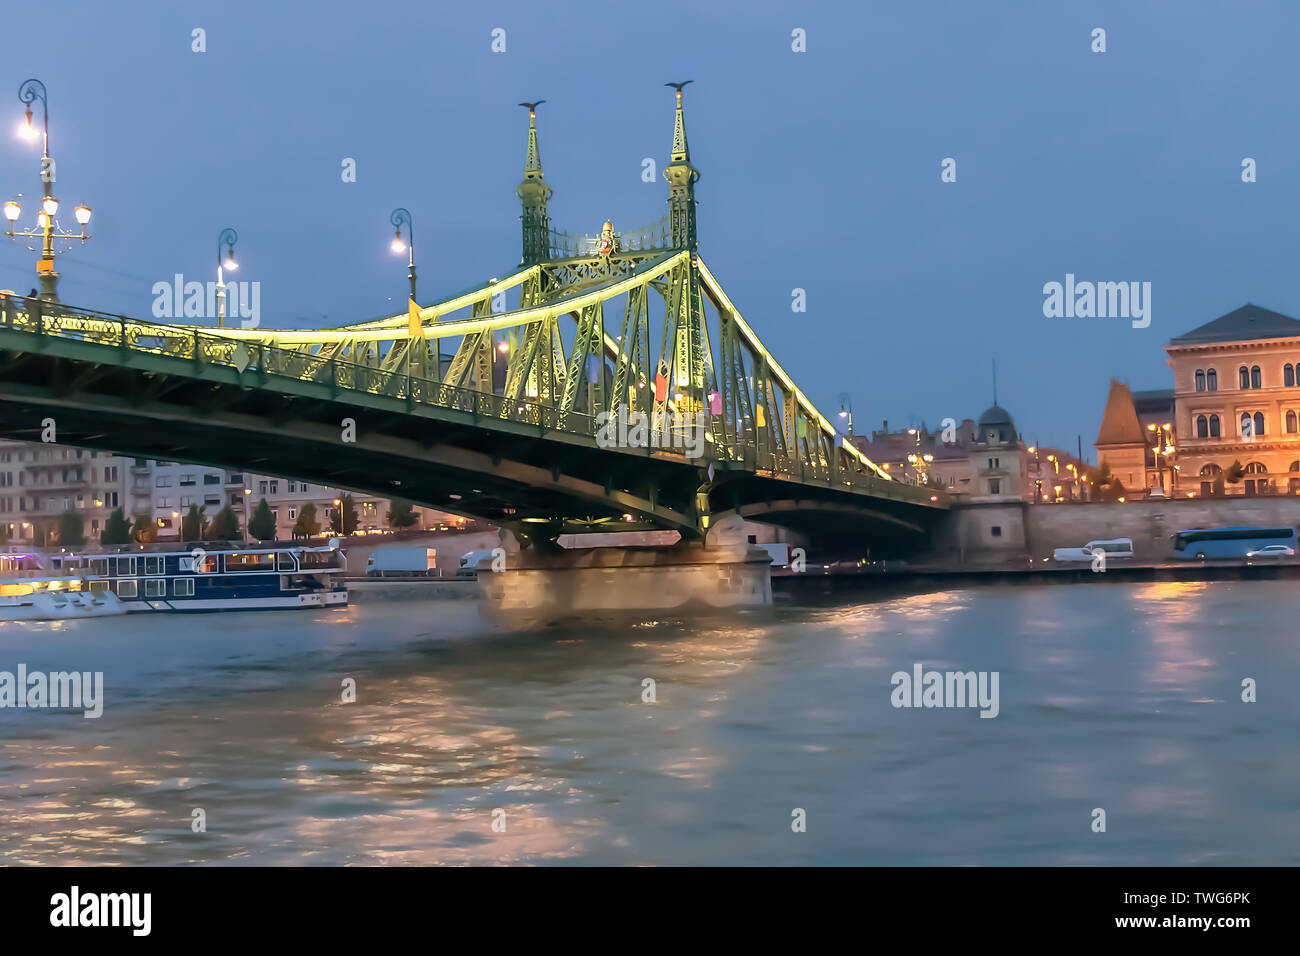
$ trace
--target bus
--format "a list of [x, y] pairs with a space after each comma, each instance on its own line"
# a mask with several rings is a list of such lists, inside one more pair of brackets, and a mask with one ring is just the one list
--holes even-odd
[[1272, 544], [1280, 544], [1295, 549], [1297, 545], [1297, 532], [1295, 526], [1266, 528], [1234, 527], [1180, 531], [1172, 535], [1175, 558], [1196, 559], [1245, 557], [1248, 552]]

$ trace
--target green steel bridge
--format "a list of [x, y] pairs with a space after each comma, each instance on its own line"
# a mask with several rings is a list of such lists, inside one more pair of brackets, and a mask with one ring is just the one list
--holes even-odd
[[[877, 540], [917, 540], [950, 503], [944, 494], [895, 480], [840, 436], [764, 346], [697, 252], [695, 185], [679, 86], [671, 161], [663, 170], [669, 186], [668, 215], [652, 227], [619, 235], [608, 222], [598, 237], [568, 235], [552, 227], [538, 144], [535, 107], [530, 106], [524, 179], [516, 191], [522, 203], [522, 260], [517, 270], [448, 299], [385, 318], [332, 329], [290, 330], [215, 328], [140, 320], [52, 302], [11, 297], [0, 301], [0, 435], [35, 440], [46, 418], [55, 419], [58, 441], [137, 457], [186, 461], [292, 477], [413, 502], [498, 523], [537, 545], [566, 533], [670, 529], [697, 540], [728, 513], [799, 528], [816, 535], [851, 534]], [[618, 419], [649, 426], [621, 441]]]

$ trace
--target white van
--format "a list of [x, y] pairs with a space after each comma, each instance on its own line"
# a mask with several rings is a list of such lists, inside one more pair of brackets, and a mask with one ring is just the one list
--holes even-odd
[[1119, 538], [1091, 541], [1081, 548], [1056, 548], [1053, 556], [1055, 561], [1091, 561], [1097, 551], [1105, 552], [1106, 560], [1133, 557], [1132, 541], [1128, 538]]
[[482, 549], [468, 552], [461, 557], [456, 576], [467, 577], [476, 577], [479, 570], [481, 562], [493, 560], [496, 549]]

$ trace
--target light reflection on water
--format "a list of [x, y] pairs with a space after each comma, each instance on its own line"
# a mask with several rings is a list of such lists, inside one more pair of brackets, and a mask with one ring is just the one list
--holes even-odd
[[[845, 593], [834, 603], [682, 619], [594, 621], [517, 633], [481, 619], [472, 602], [361, 604], [339, 612], [113, 619], [0, 627], [0, 670], [104, 670], [107, 700], [101, 720], [50, 711], [0, 710], [0, 861], [10, 863], [182, 864], [749, 863], [1157, 864], [1298, 862], [1297, 649], [1290, 626], [1300, 603], [1280, 581], [1209, 584], [1089, 584], [897, 594]], [[892, 708], [890, 675], [916, 662], [930, 669], [1000, 671], [1000, 717], [981, 720], [974, 710]], [[1260, 703], [1239, 702], [1243, 677], [1259, 680]], [[1107, 808], [1109, 833], [1090, 832], [1091, 809]], [[791, 810], [807, 810], [808, 833], [790, 832]], [[206, 811], [207, 833], [190, 831], [192, 809]], [[357, 702], [341, 703], [342, 681], [356, 679]], [[655, 680], [657, 702], [642, 703], [642, 679]], [[505, 832], [492, 831], [494, 809], [505, 810]]]

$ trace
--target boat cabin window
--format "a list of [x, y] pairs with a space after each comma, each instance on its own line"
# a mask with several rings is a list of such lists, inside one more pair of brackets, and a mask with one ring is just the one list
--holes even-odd
[[109, 572], [109, 558], [93, 558], [90, 562], [91, 573], [100, 576], [107, 576]]
[[134, 598], [138, 596], [138, 591], [137, 582], [133, 579], [128, 580], [121, 580], [117, 582], [117, 596], [127, 598]]
[[196, 562], [192, 556], [185, 556], [180, 559], [180, 571], [192, 571], [195, 573], [217, 573], [218, 570], [217, 555], [206, 555], [201, 561]]
[[226, 571], [274, 570], [275, 557], [274, 553], [233, 553], [226, 555]]
[[161, 597], [165, 596], [166, 590], [166, 581], [162, 579], [151, 579], [145, 581], [145, 597]]
[[148, 556], [144, 558], [144, 573], [148, 575], [164, 574], [165, 570], [165, 559], [161, 556]]
[[194, 593], [194, 583], [193, 579], [187, 578], [176, 578], [173, 583], [174, 588], [173, 592], [175, 596], [192, 596]]
[[132, 557], [120, 557], [113, 559], [113, 573], [117, 576], [136, 575], [136, 559], [133, 555]]
[[89, 581], [89, 592], [101, 592], [109, 590], [109, 581], [96, 580], [96, 581]]
[[301, 570], [336, 567], [335, 558], [336, 552], [329, 550], [325, 551], [302, 551], [299, 556]]
[[295, 570], [295, 565], [293, 555], [287, 552], [279, 552], [277, 555], [277, 570], [282, 571], [291, 571]]

